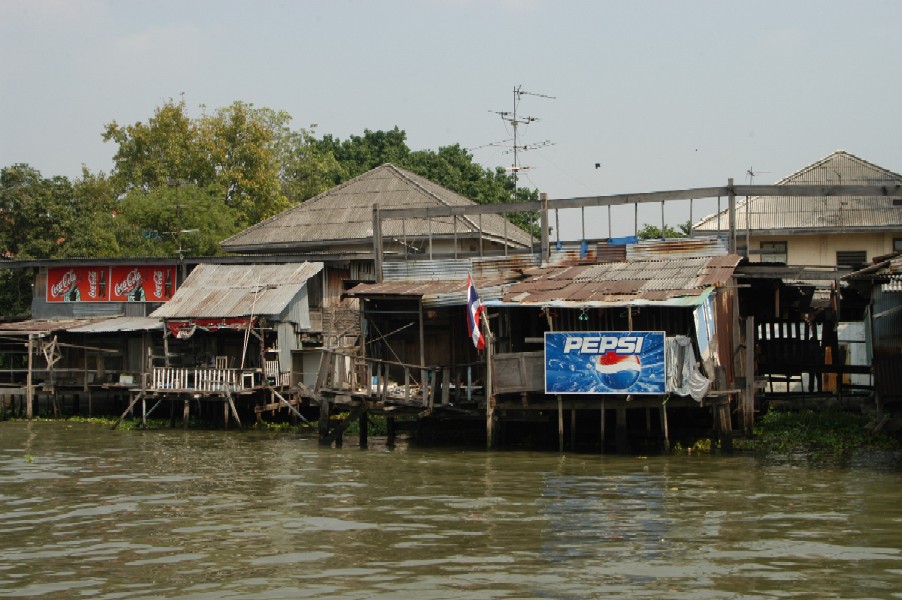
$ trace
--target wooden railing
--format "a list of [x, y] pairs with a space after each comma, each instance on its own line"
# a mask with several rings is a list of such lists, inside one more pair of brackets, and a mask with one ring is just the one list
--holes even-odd
[[291, 372], [279, 372], [279, 361], [267, 361], [263, 372], [257, 369], [240, 369], [205, 367], [153, 367], [149, 386], [151, 390], [168, 391], [214, 392], [247, 390], [264, 385], [279, 387], [291, 386]]

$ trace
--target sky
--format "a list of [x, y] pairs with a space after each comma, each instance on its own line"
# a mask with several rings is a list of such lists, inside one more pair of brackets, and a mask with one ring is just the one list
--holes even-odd
[[[518, 145], [546, 145], [518, 154], [521, 185], [547, 193], [550, 199], [725, 185], [729, 177], [737, 183], [772, 183], [841, 148], [896, 173], [902, 171], [902, 53], [899, 43], [902, 3], [895, 0], [616, 1], [512, 0], [253, 1], [221, 0], [0, 0], [0, 168], [24, 162], [51, 176], [79, 177], [83, 168], [109, 174], [116, 147], [100, 138], [106, 123], [130, 124], [146, 120], [168, 99], [184, 99], [192, 116], [241, 101], [290, 113], [293, 126], [344, 139], [371, 130], [402, 128], [413, 150], [460, 144], [484, 167], [511, 166], [511, 128], [497, 113], [514, 110], [515, 88], [525, 92], [516, 105], [518, 117], [538, 119], [518, 129]], [[595, 208], [582, 223], [578, 210], [561, 215], [561, 239], [608, 236], [607, 213]], [[634, 231], [632, 210], [614, 214], [613, 236]], [[688, 202], [666, 206], [669, 225], [689, 219]], [[660, 224], [660, 207], [643, 206], [638, 221]], [[714, 210], [712, 200], [693, 203], [693, 221]]]

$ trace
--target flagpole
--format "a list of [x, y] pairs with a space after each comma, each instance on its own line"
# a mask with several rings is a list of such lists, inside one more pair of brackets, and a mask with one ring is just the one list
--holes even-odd
[[492, 379], [493, 336], [489, 324], [488, 318], [484, 309], [482, 312], [482, 323], [485, 339], [486, 337], [486, 382], [485, 386], [486, 402], [486, 421], [487, 449], [492, 449], [494, 444], [493, 434], [494, 426], [494, 401]]

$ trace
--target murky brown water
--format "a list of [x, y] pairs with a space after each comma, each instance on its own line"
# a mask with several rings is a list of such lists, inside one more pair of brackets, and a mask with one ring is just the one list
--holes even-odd
[[186, 431], [116, 432], [90, 424], [0, 422], [0, 597], [113, 598], [368, 598], [902, 598], [902, 472], [890, 467], [824, 468], [767, 463], [748, 457], [626, 457], [413, 449], [325, 449], [291, 434]]

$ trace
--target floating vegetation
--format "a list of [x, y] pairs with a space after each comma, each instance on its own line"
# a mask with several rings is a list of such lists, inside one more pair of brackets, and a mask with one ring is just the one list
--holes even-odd
[[859, 450], [874, 451], [894, 450], [899, 448], [898, 440], [886, 434], [873, 431], [872, 419], [865, 415], [834, 410], [825, 411], [804, 410], [800, 411], [769, 411], [756, 422], [754, 438], [741, 445], [753, 450], [770, 454], [786, 455], [804, 453], [816, 458], [831, 457], [844, 458]]

